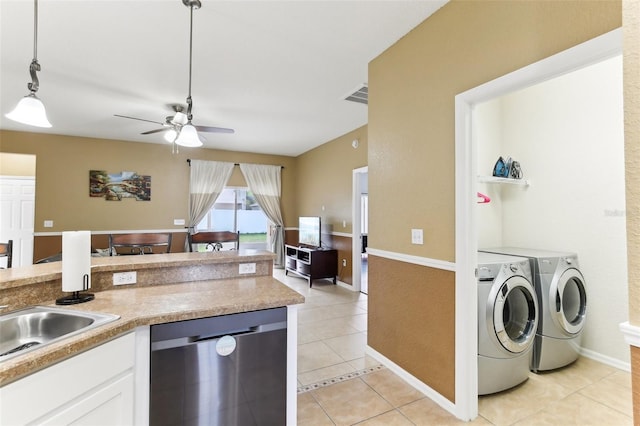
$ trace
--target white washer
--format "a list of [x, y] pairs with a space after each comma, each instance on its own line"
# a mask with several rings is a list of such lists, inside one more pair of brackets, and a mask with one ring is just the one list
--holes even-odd
[[529, 259], [510, 256], [478, 252], [478, 394], [483, 395], [497, 392], [511, 388], [525, 381], [528, 377], [532, 346], [534, 341], [538, 318], [538, 307], [533, 285], [531, 279]]
[[587, 296], [585, 280], [579, 269], [578, 257], [575, 253], [508, 247], [482, 249], [494, 253], [501, 253], [520, 256], [529, 258], [533, 277], [541, 313], [532, 355], [531, 370], [535, 372], [556, 369], [567, 365], [575, 361], [579, 357], [582, 331], [586, 322]]

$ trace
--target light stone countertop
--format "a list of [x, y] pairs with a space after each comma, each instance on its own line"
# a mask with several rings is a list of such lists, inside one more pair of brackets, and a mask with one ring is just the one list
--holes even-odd
[[[66, 309], [120, 315], [119, 319], [96, 328], [0, 362], [0, 387], [27, 375], [132, 331], [137, 327], [162, 323], [257, 310], [304, 303], [304, 297], [269, 275], [254, 277], [207, 280], [153, 286], [120, 288], [95, 293], [95, 300], [86, 303], [65, 307], [55, 305], [55, 301], [39, 304], [43, 306], [55, 306]], [[133, 259], [139, 266], [147, 264], [157, 267], [163, 262], [162, 255], [122, 257], [129, 268]], [[96, 258], [95, 267], [117, 268], [119, 258], [111, 258], [108, 265], [100, 258]], [[39, 280], [45, 275], [59, 273], [60, 266], [58, 261], [57, 272], [55, 267], [38, 268], [41, 272]], [[185, 262], [192, 262], [200, 253], [185, 253]], [[171, 266], [175, 266], [180, 257], [172, 253]], [[242, 261], [251, 261], [249, 255]], [[22, 279], [29, 282], [28, 276]], [[49, 266], [45, 264], [33, 267]]]
[[[208, 264], [223, 264], [231, 262], [253, 262], [273, 259], [274, 255], [263, 251], [251, 250], [241, 250], [237, 251], [206, 252], [196, 253], [178, 253], [126, 256], [91, 257], [91, 272], [110, 272], [127, 271], [133, 268], [137, 270], [170, 267], [190, 266], [200, 262]], [[6, 269], [0, 269], [0, 290], [18, 287], [31, 284], [61, 279], [62, 262], [45, 263]]]

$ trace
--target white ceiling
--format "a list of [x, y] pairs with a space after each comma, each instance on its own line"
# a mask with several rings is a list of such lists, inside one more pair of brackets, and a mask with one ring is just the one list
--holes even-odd
[[[296, 156], [367, 123], [367, 105], [342, 100], [366, 80], [368, 63], [443, 5], [447, 0], [416, 1], [301, 1], [232, 1], [202, 0], [202, 8], [194, 12], [194, 31], [192, 91], [194, 124], [234, 128], [235, 134], [204, 133], [207, 148]], [[156, 124], [114, 117], [118, 114], [161, 122], [172, 113], [169, 104], [184, 103], [188, 92], [189, 10], [180, 0], [39, 0], [38, 57], [41, 67], [39, 96], [44, 101], [52, 129], [41, 129], [15, 123], [4, 116], [28, 93], [29, 65], [33, 56], [33, 0], [0, 0], [0, 128], [4, 129], [166, 144], [161, 133], [144, 136], [139, 133], [159, 128]]]

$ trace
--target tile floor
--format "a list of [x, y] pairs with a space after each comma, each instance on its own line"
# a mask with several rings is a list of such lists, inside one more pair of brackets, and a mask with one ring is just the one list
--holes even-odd
[[[285, 276], [283, 270], [274, 270], [274, 277], [306, 296], [306, 303], [299, 308], [298, 385], [298, 426], [333, 425], [442, 425], [464, 424], [373, 359], [365, 356], [367, 321], [367, 296], [333, 285], [328, 281], [318, 280], [310, 290], [306, 280], [292, 276]], [[630, 373], [582, 357], [569, 367], [549, 373], [531, 374], [528, 380], [516, 388], [479, 399], [479, 416], [470, 424], [493, 425], [633, 425]]]

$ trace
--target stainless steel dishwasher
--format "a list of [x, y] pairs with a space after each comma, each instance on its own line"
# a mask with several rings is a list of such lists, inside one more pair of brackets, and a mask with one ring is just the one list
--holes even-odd
[[230, 426], [269, 425], [280, 426], [286, 424], [287, 308], [272, 309], [169, 323], [151, 326], [150, 425], [219, 425]]

